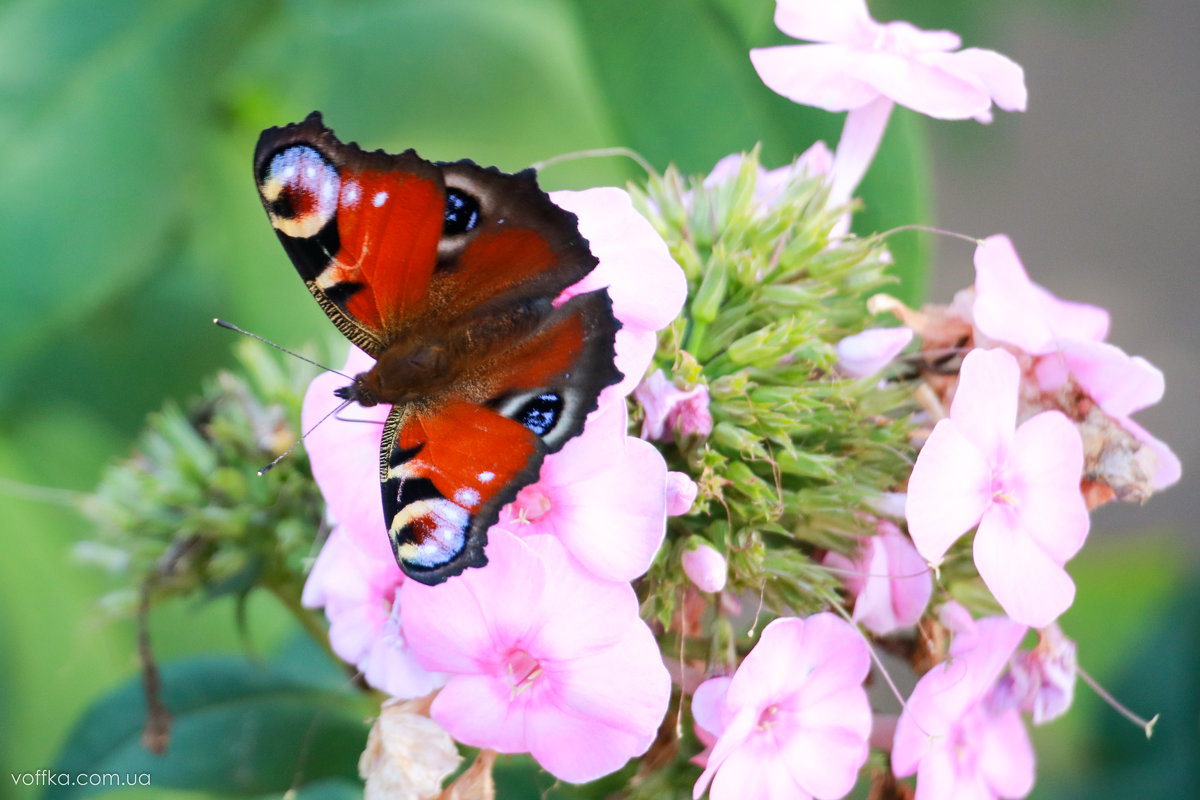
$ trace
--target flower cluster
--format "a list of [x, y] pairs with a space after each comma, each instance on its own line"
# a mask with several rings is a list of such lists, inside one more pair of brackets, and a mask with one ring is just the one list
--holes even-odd
[[[679, 748], [702, 770], [692, 787], [695, 798], [838, 798], [852, 790], [873, 746], [889, 751], [893, 779], [915, 775], [918, 799], [1024, 797], [1034, 783], [1034, 758], [1022, 713], [1043, 724], [1070, 707], [1076, 670], [1074, 645], [1054, 622], [1073, 602], [1075, 587], [1064, 566], [1086, 541], [1090, 508], [1113, 498], [1140, 501], [1179, 478], [1179, 461], [1129, 416], [1162, 396], [1162, 375], [1106, 342], [1108, 314], [1092, 306], [1059, 300], [1029, 280], [1006, 236], [993, 236], [977, 245], [975, 285], [946, 306], [913, 311], [881, 293], [890, 259], [879, 240], [848, 237], [851, 195], [873, 157], [895, 102], [942, 119], [991, 120], [991, 109], [1024, 110], [1026, 95], [1021, 67], [992, 50], [964, 49], [955, 34], [871, 20], [862, 1], [778, 0], [776, 24], [805, 44], [754, 50], [750, 58], [767, 86], [798, 102], [849, 113], [835, 155], [820, 141], [790, 166], [765, 171], [754, 153], [726, 156], [703, 181], [687, 181], [672, 170], [634, 191], [634, 200], [658, 234], [632, 215], [627, 194], [610, 188], [554, 197], [575, 214], [601, 265], [569, 294], [607, 286], [622, 324], [616, 360], [626, 379], [606, 392], [580, 436], [546, 460], [538, 481], [522, 490], [489, 533], [489, 565], [433, 588], [405, 580], [390, 560], [372, 482], [380, 426], [329, 422], [309, 438], [309, 452], [335, 528], [309, 579], [303, 601], [326, 609], [333, 649], [387, 694], [410, 698], [438, 688], [428, 713], [461, 743], [505, 753], [526, 752], [559, 779], [578, 783], [610, 772], [650, 748], [673, 690], [687, 696], [698, 749], [672, 745], [665, 725], [645, 762], [657, 763]], [[865, 691], [871, 639], [907, 648], [921, 676], [898, 719], [873, 714]], [[775, 617], [749, 649], [740, 612], [748, 591]], [[332, 408], [336, 378], [315, 380], [305, 404], [306, 426]], [[976, 613], [996, 608], [984, 593], [959, 590], [980, 580], [1005, 615], [978, 618], [948, 597], [973, 596]], [[670, 778], [642, 775], [637, 790], [651, 797]], [[888, 311], [899, 327], [870, 327], [866, 318]], [[1040, 629], [1037, 647], [1017, 651], [1029, 628]], [[947, 651], [916, 645], [952, 637]], [[347, 371], [369, 366], [353, 353]]]
[[[360, 670], [367, 683], [397, 698], [415, 698], [440, 689], [430, 708], [430, 717], [461, 743], [504, 753], [529, 753], [548, 771], [567, 782], [585, 782], [613, 771], [648, 748], [667, 710], [671, 685], [653, 634], [641, 618], [631, 581], [647, 571], [662, 542], [669, 509], [689, 492], [684, 475], [669, 476], [665, 460], [651, 444], [626, 434], [626, 396], [646, 370], [656, 346], [656, 332], [675, 317], [684, 299], [684, 278], [659, 238], [621, 190], [601, 189], [554, 195], [556, 203], [576, 213], [600, 265], [566, 295], [607, 286], [622, 327], [617, 336], [616, 364], [627, 379], [603, 393], [581, 434], [545, 460], [538, 481], [524, 488], [488, 532], [488, 566], [434, 587], [407, 580], [395, 562], [386, 537], [375, 474], [386, 407], [359, 410], [353, 419], [333, 418], [317, 426], [307, 442], [314, 475], [327, 501], [332, 531], [305, 585], [303, 603], [326, 609], [333, 651]], [[311, 426], [337, 406], [333, 392], [345, 379], [329, 373], [314, 380], [304, 400], [304, 426]], [[344, 369], [348, 375], [367, 370], [372, 360], [353, 349]]]
[[[1163, 397], [1164, 376], [1147, 361], [1108, 343], [1108, 312], [1055, 297], [1030, 279], [1006, 235], [976, 241], [974, 283], [946, 305], [911, 309], [886, 294], [892, 260], [882, 236], [851, 236], [852, 198], [897, 103], [936, 118], [990, 120], [993, 108], [1022, 111], [1027, 101], [1022, 68], [998, 53], [962, 46], [957, 34], [871, 20], [863, 0], [777, 0], [776, 25], [806, 43], [753, 50], [748, 57], [767, 87], [798, 102], [848, 114], [835, 152], [819, 141], [790, 165], [767, 171], [755, 151], [723, 157], [707, 177], [686, 178], [672, 167], [637, 186], [554, 193], [551, 199], [574, 214], [600, 265], [562, 297], [606, 287], [618, 320], [616, 364], [624, 379], [604, 391], [580, 434], [544, 460], [538, 480], [522, 489], [488, 532], [487, 564], [431, 587], [405, 578], [388, 545], [378, 493], [378, 452], [388, 407], [352, 408], [328, 419], [345, 378], [328, 373], [313, 380], [303, 400], [302, 427], [330, 533], [305, 580], [295, 562], [296, 521], [247, 524], [213, 510], [217, 535], [191, 516], [173, 545], [159, 525], [151, 558], [179, 552], [177, 578], [192, 588], [251, 568], [313, 629], [310, 609], [324, 609], [330, 650], [386, 696], [361, 763], [369, 794], [433, 798], [459, 762], [458, 744], [481, 750], [444, 796], [487, 796], [495, 754], [527, 754], [558, 780], [578, 784], [615, 772], [632, 760], [627, 796], [650, 798], [691, 790], [694, 798], [839, 798], [869, 772], [874, 796], [1020, 798], [1035, 784], [1034, 756], [1026, 724], [1052, 721], [1070, 707], [1081, 654], [1056, 622], [1076, 597], [1067, 565], [1086, 543], [1092, 509], [1114, 500], [1140, 503], [1180, 479], [1180, 461], [1131, 417]], [[211, 440], [183, 424], [169, 425], [192, 482], [171, 475], [156, 438], [149, 458], [113, 482], [106, 514], [136, 521], [145, 487], [196, 489], [196, 474], [246, 492], [214, 453], [231, 427], [279, 452], [259, 404], [234, 404], [214, 411]], [[863, 684], [872, 672], [872, 647], [905, 657], [917, 680], [898, 717], [874, 712]], [[294, 497], [304, 470], [275, 473], [268, 500], [295, 501], [302, 526], [316, 527], [316, 501]], [[351, 349], [344, 372], [365, 372], [371, 359]]]

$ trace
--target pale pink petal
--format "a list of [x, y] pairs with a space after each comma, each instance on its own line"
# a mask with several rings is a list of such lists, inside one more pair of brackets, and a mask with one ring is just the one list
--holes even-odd
[[1034, 627], [1045, 627], [1070, 607], [1075, 595], [1075, 585], [1063, 567], [1036, 544], [1031, 536], [1003, 506], [998, 506], [984, 515], [975, 537], [973, 553], [975, 564], [980, 576], [1008, 616], [1018, 622]]
[[1163, 373], [1142, 357], [1131, 357], [1119, 348], [1107, 343], [1072, 339], [1058, 341], [1059, 353], [1052, 353], [1039, 360], [1038, 369], [1046, 362], [1060, 359], [1081, 388], [1111, 417], [1123, 417], [1161, 401], [1166, 386]]
[[[557, 662], [543, 658], [553, 698], [546, 706], [557, 712], [586, 717], [618, 730], [633, 734], [644, 745], [636, 752], [626, 754], [626, 758], [640, 753], [652, 740], [667, 710], [670, 694], [670, 677], [663, 663], [658, 645], [648, 627], [635, 619], [625, 625], [626, 635], [611, 646], [572, 654]], [[539, 653], [547, 651], [539, 642]]]
[[871, 18], [864, 0], [841, 0], [837, 3], [826, 0], [777, 0], [774, 22], [777, 28], [793, 38], [821, 42], [849, 42], [868, 36], [877, 25]]
[[589, 782], [619, 769], [632, 757], [644, 753], [653, 739], [599, 723], [595, 720], [571, 716], [548, 708], [529, 708], [526, 720], [526, 739], [529, 752], [543, 768], [560, 780], [572, 783]]
[[[429, 669], [453, 673], [472, 672], [483, 664], [498, 665], [506, 654], [496, 652], [495, 646], [498, 641], [521, 641], [538, 617], [537, 610], [547, 579], [544, 563], [522, 540], [498, 526], [492, 526], [486, 551], [489, 561], [487, 568], [473, 570], [433, 587], [407, 580], [402, 587], [400, 598], [402, 625], [410, 644], [423, 664]], [[494, 602], [503, 596], [505, 603]]]
[[725, 702], [731, 678], [727, 676], [719, 676], [705, 681], [693, 693], [691, 707], [693, 718], [696, 724], [718, 738], [724, 731], [726, 725], [725, 714]]
[[708, 759], [707, 765], [693, 788], [693, 799], [698, 799], [708, 787], [724, 763], [737, 753], [748, 740], [752, 739], [758, 722], [759, 710], [756, 705], [740, 706], [727, 722], [724, 730], [716, 742]]
[[964, 772], [958, 770], [961, 755], [947, 748], [940, 748], [922, 761], [917, 772], [917, 785], [914, 800], [996, 800], [996, 796], [987, 785], [982, 776], [975, 770]]
[[839, 205], [848, 202], [871, 164], [880, 144], [894, 105], [893, 100], [885, 96], [880, 96], [867, 103], [851, 109], [847, 114], [837, 148], [833, 169], [833, 177], [829, 199], [830, 204]]
[[941, 53], [925, 56], [876, 51], [862, 54], [858, 62], [851, 67], [852, 74], [895, 102], [937, 119], [968, 119], [987, 112], [992, 103], [983, 83], [968, 76], [958, 75], [939, 68], [939, 62], [950, 55]]
[[721, 770], [716, 774], [710, 794], [710, 800], [745, 800], [749, 798], [764, 798], [768, 800], [809, 800], [812, 796], [797, 785], [769, 736], [756, 735], [722, 762]]
[[[407, 699], [424, 696], [445, 683], [445, 674], [430, 671], [423, 667], [408, 644], [400, 628], [398, 616], [394, 611], [386, 620], [364, 656], [357, 663], [365, 681], [371, 686], [380, 690], [391, 696]], [[331, 645], [333, 638], [331, 625]]]
[[[387, 540], [379, 491], [379, 451], [384, 421], [392, 408], [386, 404], [367, 408], [352, 404], [335, 417], [330, 417], [318, 425], [319, 421], [344, 402], [333, 395], [334, 390], [349, 384], [349, 380], [333, 373], [323, 373], [309, 385], [302, 407], [302, 429], [309, 432], [305, 439], [314, 477], [326, 501], [329, 513], [356, 538], [380, 537]], [[357, 348], [351, 347], [343, 372], [352, 376], [373, 366], [374, 360]]]
[[852, 67], [861, 61], [862, 54], [838, 44], [790, 45], [752, 49], [750, 55], [752, 63], [762, 81], [773, 91], [798, 103], [814, 106], [832, 112], [841, 112], [866, 105], [881, 95], [877, 89], [852, 73]]
[[868, 377], [883, 369], [912, 341], [915, 332], [910, 328], [904, 327], [868, 329], [840, 340], [836, 347], [839, 369], [852, 377]]
[[1079, 339], [1101, 341], [1107, 333], [1110, 315], [1103, 309], [1092, 305], [1062, 301], [1030, 280], [1009, 238], [1002, 234], [989, 237], [975, 250], [976, 280], [972, 317], [977, 328], [991, 339], [1013, 345], [1027, 353], [1038, 355], [1055, 352], [1057, 339]]
[[959, 383], [951, 406], [950, 417], [954, 422], [957, 430], [974, 442], [981, 452], [994, 467], [1002, 463], [1010, 446], [1016, 424], [1020, 368], [1015, 358], [1009, 352], [999, 349], [986, 350], [977, 348], [966, 354], [960, 369]]
[[1119, 424], [1152, 450], [1156, 458], [1156, 467], [1153, 487], [1159, 491], [1179, 482], [1182, 473], [1181, 462], [1168, 445], [1153, 436], [1139, 424], [1128, 418], [1118, 420]]
[[816, 798], [840, 798], [848, 794], [855, 784], [860, 770], [869, 755], [867, 740], [870, 729], [870, 709], [865, 694], [858, 692], [854, 717], [866, 717], [865, 731], [861, 725], [850, 731], [849, 726], [833, 728], [805, 728], [786, 740], [780, 748], [780, 757], [796, 784]]
[[976, 524], [991, 503], [991, 467], [975, 444], [960, 432], [953, 419], [944, 419], [937, 424], [919, 454], [908, 483], [906, 510], [909, 531], [916, 549], [929, 563], [938, 563], [954, 541]]
[[980, 739], [977, 745], [979, 756], [977, 768], [991, 790], [997, 797], [1012, 798], [1024, 798], [1033, 788], [1035, 760], [1034, 752], [1025, 726], [1018, 711], [1012, 710], [998, 716], [989, 718], [988, 724], [977, 729]]
[[636, 211], [627, 192], [614, 187], [602, 187], [581, 191], [557, 191], [550, 198], [558, 205], [578, 215], [580, 232], [587, 240], [599, 263], [585, 278], [562, 294], [560, 300], [606, 286], [613, 303], [613, 313], [622, 324], [616, 338], [617, 366], [625, 376], [618, 386], [619, 394], [629, 394], [641, 379], [652, 358], [656, 344], [656, 332], [667, 326], [679, 313], [686, 298], [687, 282], [682, 270], [671, 256], [667, 246], [648, 220]]
[[1083, 444], [1077, 427], [1061, 412], [1045, 411], [1029, 419], [1018, 428], [1015, 436], [1009, 464], [1013, 486], [1009, 489], [1025, 530], [1049, 557], [1061, 564], [1075, 555], [1084, 543], [1090, 526], [1090, 518], [1079, 485], [1083, 470]]
[[948, 54], [939, 62], [939, 66], [943, 69], [963, 75], [969, 75], [983, 83], [995, 104], [1006, 111], [1026, 111], [1028, 95], [1023, 70], [1018, 64], [1000, 53], [988, 49], [968, 48], [956, 53]]
[[880, 524], [880, 534], [869, 538], [867, 544], [870, 561], [864, 565], [867, 575], [864, 587], [855, 600], [854, 619], [873, 632], [884, 635], [902, 627], [913, 625], [920, 619], [932, 595], [932, 573], [909, 539], [893, 526]]
[[617, 581], [629, 581], [645, 573], [654, 559], [664, 539], [667, 511], [666, 485], [667, 475], [666, 464], [658, 450], [648, 443], [629, 437], [624, 444], [624, 453], [619, 459], [606, 462], [588, 461], [594, 472], [586, 484], [586, 490], [559, 495], [555, 510], [559, 517], [556, 534], [586, 567], [599, 577]]
[[[602, 648], [609, 648], [627, 637], [631, 628], [641, 629], [636, 595], [629, 583], [598, 579], [574, 561], [560, 542], [552, 536], [534, 536], [523, 539], [540, 557], [546, 574], [545, 588], [539, 593], [542, 603], [554, 601], [554, 614], [547, 614], [544, 609], [532, 609], [529, 616], [536, 621], [529, 625], [528, 633], [511, 641], [524, 641], [528, 647], [536, 647], [538, 657], [571, 659]], [[489, 597], [506, 597], [503, 588], [498, 585]]]
[[523, 705], [511, 702], [514, 688], [502, 678], [485, 675], [458, 675], [446, 685], [434, 700], [430, 710], [430, 716], [458, 741], [470, 746], [485, 747], [504, 753], [527, 752], [525, 730], [526, 715]]

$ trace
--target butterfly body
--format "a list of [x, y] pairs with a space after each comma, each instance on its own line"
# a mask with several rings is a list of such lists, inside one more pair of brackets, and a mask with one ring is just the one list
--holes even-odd
[[562, 292], [585, 276], [596, 264], [573, 215], [555, 206], [538, 186], [532, 170], [510, 175], [466, 161], [437, 164], [422, 160], [412, 151], [394, 155], [339, 142], [315, 113], [301, 123], [263, 131], [255, 156], [256, 182], [269, 219], [305, 284], [337, 328], [377, 361], [336, 394], [365, 406], [391, 404], [379, 452], [383, 514], [398, 562], [411, 578], [435, 584], [472, 566], [483, 566], [486, 531], [521, 488], [536, 480], [543, 458], [580, 432], [602, 389], [622, 378], [613, 363], [616, 322], [606, 290], [587, 292], [557, 303]]

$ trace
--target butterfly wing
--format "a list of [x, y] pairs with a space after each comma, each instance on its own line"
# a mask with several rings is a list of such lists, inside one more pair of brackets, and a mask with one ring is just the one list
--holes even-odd
[[487, 531], [497, 520], [501, 509], [525, 486], [537, 480], [543, 459], [580, 433], [603, 388], [622, 379], [613, 364], [614, 328], [608, 294], [602, 291], [577, 296], [561, 306], [535, 334], [513, 349], [500, 363], [491, 365], [496, 395], [483, 404], [455, 403], [427, 411], [394, 409], [385, 428], [381, 452], [381, 475], [384, 517], [398, 562], [409, 577], [433, 585], [470, 567], [483, 566]]
[[430, 278], [436, 266], [438, 246], [444, 227], [444, 186], [439, 169], [410, 150], [398, 155], [363, 151], [354, 144], [342, 144], [324, 124], [316, 111], [303, 122], [263, 131], [255, 153], [255, 174], [260, 197], [278, 237], [309, 290], [340, 331], [370, 355], [378, 357], [389, 344], [398, 320], [418, 318], [426, 308]]

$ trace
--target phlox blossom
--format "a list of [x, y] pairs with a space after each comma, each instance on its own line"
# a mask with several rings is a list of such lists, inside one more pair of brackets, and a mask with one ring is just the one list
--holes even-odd
[[1098, 306], [1061, 300], [1029, 278], [1008, 236], [993, 234], [977, 246], [974, 258], [976, 276], [971, 315], [978, 339], [1007, 344], [1034, 358], [1031, 373], [1041, 391], [1053, 394], [1073, 382], [1113, 420], [1155, 454], [1151, 481], [1154, 489], [1162, 489], [1179, 481], [1182, 465], [1171, 449], [1129, 418], [1133, 413], [1160, 401], [1166, 388], [1163, 373], [1141, 356], [1129, 356], [1119, 348], [1104, 341], [1109, 329], [1109, 313]]
[[895, 102], [935, 118], [990, 121], [992, 103], [1009, 111], [1024, 110], [1028, 99], [1021, 67], [1006, 57], [991, 50], [972, 48], [960, 50], [961, 38], [949, 31], [924, 31], [904, 21], [881, 23], [871, 19], [864, 0], [777, 0], [775, 25], [791, 37], [816, 43], [752, 49], [749, 56], [761, 79], [770, 89], [796, 102], [835, 112], [849, 111], [835, 160], [832, 202], [839, 203], [848, 200], [874, 156]]
[[500, 518], [508, 530], [522, 535], [545, 534], [556, 536], [586, 568], [601, 578], [627, 582], [647, 572], [663, 540], [668, 512], [668, 478], [666, 464], [658, 450], [647, 442], [626, 435], [626, 407], [623, 398], [603, 394], [599, 408], [589, 416], [582, 434], [566, 443], [560, 451], [545, 457], [538, 480], [520, 491], [515, 500], [503, 509]]
[[425, 670], [415, 658], [401, 629], [398, 602], [399, 587], [407, 578], [397, 565], [385, 534], [370, 538], [354, 537], [344, 526], [336, 526], [324, 545], [305, 584], [302, 596], [302, 604], [309, 608], [323, 607], [329, 622], [329, 645], [341, 659], [356, 666], [368, 684], [394, 697], [411, 698], [423, 696], [444, 683], [445, 676]]
[[1018, 622], [1039, 627], [1049, 624], [1071, 605], [1076, 587], [1062, 566], [1081, 548], [1091, 524], [1080, 488], [1083, 460], [1082, 442], [1077, 428], [1059, 411], [1045, 411], [1016, 426], [1020, 370], [1015, 358], [1007, 351], [974, 349], [964, 358], [949, 417], [938, 422], [919, 454], [909, 481], [906, 508], [909, 532], [918, 551], [931, 563], [938, 564], [952, 543], [975, 525], [974, 560], [978, 573], [1007, 614]]
[[1025, 626], [1000, 616], [977, 620], [954, 638], [948, 659], [921, 677], [907, 702], [896, 727], [891, 756], [893, 771], [900, 778], [916, 773], [916, 800], [989, 800], [1025, 797], [1034, 783], [1034, 753], [1018, 709], [994, 710], [987, 700], [999, 676], [1027, 630]]
[[885, 635], [897, 629], [914, 625], [920, 619], [932, 595], [933, 583], [932, 574], [911, 542], [894, 524], [881, 520], [877, 524], [877, 535], [864, 537], [856, 557], [852, 559], [832, 551], [823, 559], [825, 565], [839, 570], [842, 581], [854, 602], [853, 619], [876, 634]]
[[1076, 676], [1076, 644], [1063, 633], [1056, 623], [1039, 631], [1039, 641], [1033, 649], [1020, 651], [1012, 658], [1008, 673], [1001, 679], [992, 696], [992, 707], [1014, 706], [1031, 714], [1033, 723], [1039, 725], [1049, 722], [1066, 713], [1073, 701]]
[[642, 439], [673, 442], [676, 428], [684, 438], [691, 436], [707, 437], [712, 432], [713, 422], [709, 409], [710, 398], [707, 386], [698, 385], [688, 390], [679, 389], [661, 370], [656, 370], [644, 379], [633, 392], [634, 396], [642, 406], [645, 414], [641, 429]]
[[[822, 177], [828, 179], [833, 169], [833, 154], [823, 141], [817, 141], [790, 164], [768, 170], [759, 165], [756, 170], [753, 197], [758, 213], [765, 214], [780, 200], [789, 184], [798, 179]], [[743, 166], [746, 157], [746, 153], [732, 153], [720, 159], [703, 181], [704, 188], [710, 189], [737, 178]], [[690, 204], [691, 190], [684, 194], [684, 205]]]
[[871, 664], [866, 643], [853, 627], [831, 613], [820, 613], [807, 618], [780, 618], [764, 627], [759, 642], [743, 661], [733, 676], [707, 680], [694, 693], [692, 708], [697, 725], [717, 737], [692, 795], [698, 799], [711, 786], [711, 800], [738, 800], [749, 797], [776, 800], [804, 800], [815, 797], [825, 800], [842, 797], [854, 787], [860, 767], [866, 762], [872, 719], [866, 692], [862, 685]]
[[630, 584], [598, 579], [575, 562], [555, 537], [544, 536], [516, 537], [497, 525], [491, 529], [487, 551], [490, 564], [433, 587], [407, 580], [400, 589], [402, 625], [420, 662], [429, 670], [451, 675], [431, 706], [431, 716], [459, 742], [504, 753], [528, 752], [549, 772], [566, 782], [587, 782], [618, 769], [630, 758], [647, 751], [667, 710], [671, 683], [653, 635], [638, 614], [638, 601]]
[[652, 360], [657, 344], [657, 333], [677, 317], [686, 299], [687, 283], [682, 268], [673, 259], [665, 242], [647, 219], [636, 210], [628, 193], [616, 187], [601, 187], [578, 191], [555, 191], [550, 196], [554, 203], [577, 215], [580, 231], [600, 263], [578, 283], [566, 290], [559, 299], [563, 301], [574, 295], [606, 287], [612, 300], [614, 314], [623, 326], [616, 334], [616, 365], [625, 377], [616, 386], [606, 389], [606, 393], [628, 395], [641, 380]]

